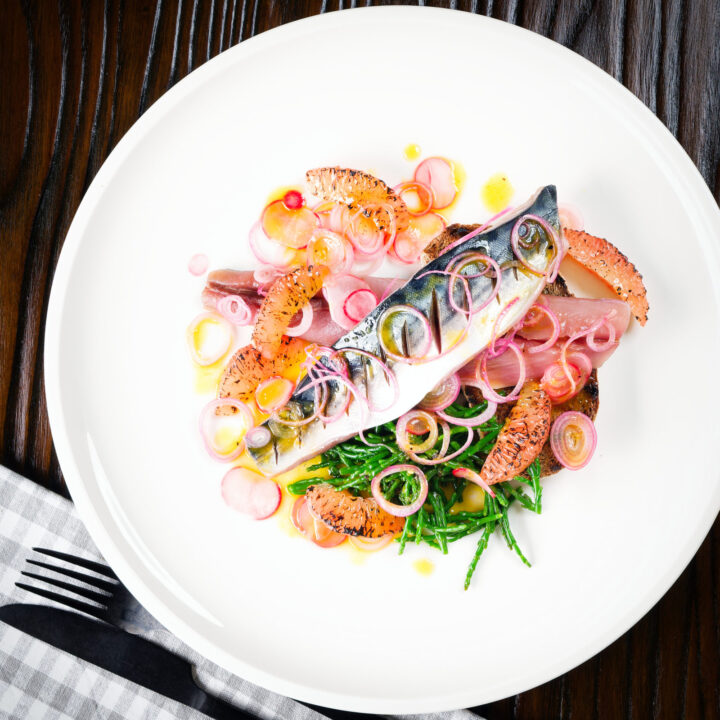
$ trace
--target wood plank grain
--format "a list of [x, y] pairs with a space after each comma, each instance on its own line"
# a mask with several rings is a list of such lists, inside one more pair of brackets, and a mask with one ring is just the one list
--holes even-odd
[[[6, 0], [0, 25], [0, 76], [3, 80], [0, 112], [0, 461], [60, 492], [66, 492], [51, 440], [44, 398], [42, 340], [50, 286], [59, 252], [76, 208], [103, 161], [140, 115], [179, 80], [221, 51], [260, 32], [303, 17], [368, 4], [400, 4], [359, 0], [84, 0], [35, 3], [25, 0]], [[701, 171], [716, 199], [720, 199], [720, 4], [715, 0], [420, 0], [415, 4], [454, 8], [515, 23], [558, 41], [599, 65], [636, 94], [676, 136]], [[561, 677], [518, 696], [477, 709], [489, 720], [617, 718], [720, 718], [720, 525], [717, 521], [692, 562], [658, 605], [630, 631], [597, 656]]]

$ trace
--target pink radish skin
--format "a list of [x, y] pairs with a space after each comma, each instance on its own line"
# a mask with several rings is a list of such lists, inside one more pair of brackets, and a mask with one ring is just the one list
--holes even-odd
[[431, 187], [435, 198], [434, 209], [442, 209], [452, 204], [457, 194], [453, 169], [449, 162], [443, 157], [430, 157], [420, 163], [416, 169], [414, 176], [415, 180]]
[[224, 501], [232, 509], [249, 516], [256, 520], [263, 520], [274, 514], [280, 505], [281, 497], [280, 487], [274, 481], [246, 468], [236, 467], [228, 471], [221, 482], [221, 493]]

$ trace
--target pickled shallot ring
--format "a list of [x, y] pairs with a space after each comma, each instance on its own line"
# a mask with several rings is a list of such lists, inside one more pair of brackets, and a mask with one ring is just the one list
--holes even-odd
[[[557, 235], [552, 227], [542, 218], [528, 213], [518, 218], [513, 227], [511, 233], [511, 246], [515, 255], [523, 268], [535, 275], [547, 278], [551, 273], [550, 267], [554, 272], [555, 261], [560, 253], [560, 242]], [[527, 226], [528, 221], [538, 224], [546, 234], [548, 241], [552, 243], [555, 253], [548, 268], [545, 272], [540, 271], [532, 267], [523, 257], [520, 248], [527, 250], [535, 247], [538, 241], [536, 240], [528, 242], [520, 236], [520, 229]]]
[[500, 404], [516, 400], [520, 391], [524, 385], [526, 374], [526, 368], [522, 352], [514, 341], [508, 341], [503, 349], [503, 353], [510, 349], [516, 355], [519, 365], [519, 374], [517, 383], [511, 392], [506, 396], [502, 396], [493, 390], [487, 374], [487, 361], [489, 352], [489, 348], [484, 351], [479, 358], [476, 372], [476, 376], [482, 393], [486, 401]]
[[[378, 320], [376, 332], [379, 343], [381, 347], [387, 356], [399, 362], [408, 363], [420, 362], [426, 359], [432, 344], [433, 338], [431, 327], [429, 321], [422, 312], [409, 305], [400, 304], [388, 307], [380, 316]], [[424, 342], [422, 349], [417, 356], [405, 356], [391, 350], [388, 346], [385, 340], [383, 331], [390, 318], [399, 313], [404, 313], [415, 317], [420, 320], [425, 335]]]
[[496, 220], [512, 210], [512, 208], [508, 207], [493, 216], [488, 220], [477, 228], [456, 240], [444, 248], [440, 254], [440, 255], [444, 255], [451, 250], [470, 239], [486, 231], [492, 224]]
[[425, 193], [427, 200], [425, 207], [419, 211], [413, 212], [408, 206], [408, 212], [411, 216], [418, 217], [427, 214], [432, 208], [435, 203], [435, 194], [431, 186], [421, 181], [414, 180], [401, 183], [393, 188], [394, 192], [402, 199], [403, 193], [415, 191], [419, 198], [421, 198], [421, 191]]
[[441, 420], [441, 424], [443, 428], [443, 441], [440, 453], [437, 457], [430, 459], [422, 458], [413, 452], [407, 453], [412, 460], [420, 464], [427, 465], [436, 465], [451, 460], [460, 455], [469, 447], [473, 439], [473, 432], [472, 428], [466, 428], [467, 432], [467, 436], [465, 441], [459, 449], [449, 455], [446, 455], [450, 440], [450, 428], [445, 420]]
[[[566, 376], [571, 384], [571, 396], [575, 394], [576, 390], [576, 383], [569, 369], [567, 359], [567, 353], [568, 349], [572, 343], [584, 337], [594, 337], [594, 333], [607, 321], [604, 317], [598, 320], [587, 329], [577, 333], [570, 337], [562, 346], [560, 356], [560, 361]], [[596, 349], [601, 346], [603, 351], [607, 349], [614, 343], [614, 326], [608, 322], [609, 331], [612, 342], [593, 348], [588, 344], [591, 349]]]
[[597, 443], [597, 433], [594, 425], [588, 416], [576, 411], [567, 411], [558, 416], [551, 429], [549, 438], [552, 451], [559, 462], [565, 467], [572, 470], [578, 470], [587, 465], [594, 453]]
[[235, 449], [228, 453], [222, 453], [217, 450], [208, 435], [207, 423], [211, 415], [215, 415], [215, 411], [219, 408], [232, 408], [242, 416], [246, 426], [246, 431], [253, 427], [254, 421], [252, 412], [246, 404], [232, 398], [217, 398], [210, 401], [202, 410], [199, 419], [199, 430], [205, 448], [210, 456], [215, 459], [224, 462], [229, 462], [236, 459], [244, 451], [244, 444], [243, 439], [239, 440]]
[[[609, 320], [614, 310], [611, 313], [602, 318], [600, 326], [591, 332], [586, 337], [586, 343], [591, 350], [598, 352], [603, 352], [608, 350], [614, 345], [616, 337], [615, 327]], [[599, 329], [604, 326], [608, 328], [608, 339], [603, 343], [598, 343], [595, 339], [595, 335]]]
[[258, 426], [248, 431], [245, 437], [245, 443], [248, 448], [257, 448], [262, 447], [268, 444], [272, 438], [272, 435], [268, 428], [263, 425], [262, 426]]
[[241, 296], [237, 295], [228, 295], [219, 299], [216, 305], [218, 312], [227, 320], [234, 325], [243, 326], [252, 324], [253, 320], [253, 311]]
[[311, 303], [308, 302], [302, 307], [301, 311], [302, 315], [299, 323], [293, 326], [290, 326], [286, 329], [284, 334], [290, 337], [299, 337], [306, 333], [312, 325], [314, 314]]
[[[285, 405], [292, 395], [294, 385], [289, 379], [278, 376], [273, 376], [261, 382], [255, 390], [255, 400], [258, 407], [262, 412], [270, 413]], [[275, 386], [277, 397], [273, 397], [271, 393], [269, 398], [262, 396]]]
[[[553, 328], [550, 338], [540, 345], [528, 348], [528, 353], [532, 354], [544, 351], [553, 346], [558, 339], [560, 334], [560, 321], [556, 313], [544, 304], [536, 303], [529, 309], [528, 314], [533, 311], [546, 314], [552, 324]], [[536, 320], [531, 324], [535, 324]]]
[[[467, 281], [486, 276], [488, 271], [492, 269], [496, 280], [492, 292], [478, 307], [471, 307], [469, 314], [473, 315], [483, 310], [498, 294], [502, 280], [502, 273], [496, 261], [483, 253], [471, 251], [460, 256], [448, 264], [446, 271], [452, 273], [450, 282], [449, 297], [451, 306], [459, 312], [467, 313], [467, 311], [458, 307], [454, 301], [454, 292], [456, 277], [462, 277]], [[470, 264], [477, 264], [479, 262], [486, 266], [482, 272], [471, 274], [463, 274], [462, 270]]]
[[460, 418], [449, 415], [440, 410], [436, 411], [438, 417], [445, 420], [449, 423], [465, 427], [476, 427], [481, 425], [491, 419], [495, 415], [497, 408], [497, 403], [489, 401], [488, 400], [486, 409], [476, 417], [464, 418]]
[[[396, 440], [399, 447], [406, 453], [412, 452], [417, 453], [425, 452], [434, 446], [438, 438], [438, 431], [437, 422], [431, 414], [422, 410], [413, 410], [403, 415], [398, 419], [396, 427]], [[408, 426], [411, 422], [418, 422], [424, 423], [428, 437], [420, 443], [413, 445], [410, 443]]]
[[459, 394], [461, 385], [458, 374], [453, 374], [437, 385], [428, 393], [424, 397], [417, 406], [424, 410], [436, 411], [443, 410], [453, 403], [457, 398]]
[[[407, 464], [390, 465], [374, 477], [371, 482], [371, 491], [373, 496], [380, 507], [386, 512], [397, 517], [407, 517], [418, 511], [422, 506], [427, 498], [428, 490], [428, 482], [426, 477], [422, 470], [413, 465]], [[380, 485], [382, 479], [390, 475], [396, 474], [401, 472], [405, 472], [410, 473], [416, 476], [420, 485], [420, 489], [417, 497], [413, 503], [409, 505], [398, 505], [387, 500], [382, 493]]]
[[296, 403], [293, 401], [286, 402], [282, 407], [274, 410], [271, 416], [271, 419], [290, 428], [298, 428], [304, 426], [321, 417], [321, 415], [327, 401], [327, 392], [326, 384], [330, 378], [324, 377], [312, 380], [312, 382], [302, 388], [302, 391], [315, 388], [315, 406], [312, 414], [297, 420], [282, 418], [277, 414], [282, 410], [295, 407]]

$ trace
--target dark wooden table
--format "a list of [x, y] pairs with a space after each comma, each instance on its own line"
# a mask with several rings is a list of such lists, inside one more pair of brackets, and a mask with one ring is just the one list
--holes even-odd
[[[333, 0], [285, 2], [224, 0], [86, 1], [2, 0], [0, 7], [0, 462], [60, 493], [67, 494], [50, 435], [44, 395], [42, 351], [45, 316], [54, 267], [75, 210], [102, 162], [138, 117], [173, 84], [219, 52], [255, 34], [299, 18], [357, 4]], [[673, 132], [699, 168], [717, 199], [720, 193], [720, 0], [471, 0], [424, 3], [480, 13], [521, 25], [558, 41], [593, 61], [635, 93]], [[560, 678], [515, 697], [475, 709], [489, 720], [563, 718], [720, 718], [720, 525], [717, 521], [693, 561], [658, 606], [625, 635], [594, 658]]]

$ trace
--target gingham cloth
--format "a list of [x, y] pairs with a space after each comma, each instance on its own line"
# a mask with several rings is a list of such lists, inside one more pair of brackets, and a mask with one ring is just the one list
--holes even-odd
[[[0, 719], [16, 720], [193, 720], [207, 716], [76, 658], [5, 624], [0, 621]], [[43, 599], [14, 587], [32, 547], [48, 548], [94, 559], [101, 557], [76, 513], [71, 502], [0, 466], [0, 606], [12, 602], [42, 603]], [[290, 699], [270, 692], [233, 675], [205, 659], [168, 633], [158, 631], [149, 638], [195, 664], [202, 685], [208, 692], [236, 705], [263, 719], [302, 720], [324, 720], [324, 716]], [[467, 710], [419, 716], [403, 716], [433, 720], [478, 720], [478, 716]]]

